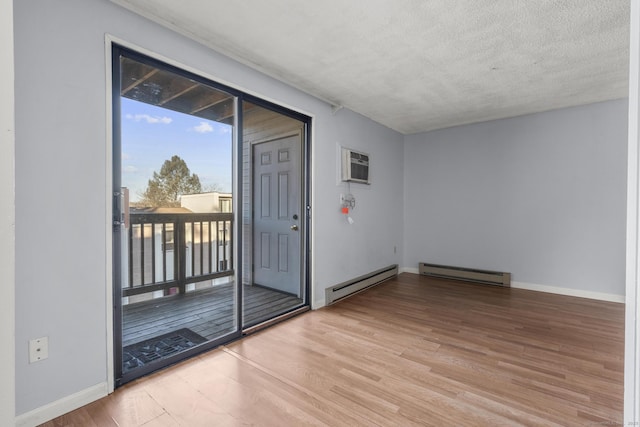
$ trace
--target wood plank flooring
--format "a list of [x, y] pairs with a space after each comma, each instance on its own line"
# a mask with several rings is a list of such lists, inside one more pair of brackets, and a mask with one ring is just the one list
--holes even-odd
[[[234, 314], [235, 304], [234, 283], [228, 283], [180, 295], [175, 295], [123, 306], [123, 347], [183, 328], [188, 328], [207, 339], [213, 339], [234, 330], [235, 326]], [[281, 313], [301, 305], [302, 300], [293, 296], [259, 286], [243, 286], [244, 325], [250, 325], [262, 321], [277, 313]]]
[[109, 396], [45, 424], [49, 426], [296, 426], [300, 425], [347, 426], [588, 426], [621, 424], [623, 412], [623, 371], [624, 305], [530, 291], [460, 283], [404, 273], [396, 278], [327, 308], [306, 313], [238, 341], [129, 384]]

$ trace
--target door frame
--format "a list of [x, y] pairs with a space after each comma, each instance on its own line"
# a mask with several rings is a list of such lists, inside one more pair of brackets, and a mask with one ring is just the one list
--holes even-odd
[[[302, 186], [305, 214], [301, 219], [305, 224], [305, 231], [301, 238], [302, 254], [301, 261], [302, 277], [305, 293], [304, 308], [309, 309], [312, 304], [311, 260], [310, 256], [311, 244], [311, 144], [313, 115], [278, 103], [241, 86], [229, 84], [225, 79], [210, 74], [110, 34], [105, 34], [106, 116], [106, 130], [105, 147], [107, 164], [105, 181], [106, 219], [105, 229], [106, 241], [106, 308], [107, 390], [110, 394], [116, 387], [116, 363], [120, 357], [116, 356], [118, 334], [122, 334], [121, 322], [116, 315], [116, 277], [114, 273], [114, 252], [116, 248], [113, 243], [114, 233], [113, 228], [114, 214], [117, 208], [114, 204], [114, 193], [115, 165], [114, 150], [115, 138], [120, 138], [119, 129], [119, 105], [114, 105], [115, 95], [119, 95], [120, 84], [114, 80], [120, 75], [114, 71], [114, 60], [118, 52], [125, 51], [137, 59], [141, 58], [154, 64], [159, 63], [164, 68], [182, 75], [193, 76], [209, 85], [235, 96], [235, 106], [236, 118], [234, 126], [233, 151], [236, 155], [232, 157], [234, 182], [233, 187], [234, 199], [233, 203], [234, 217], [233, 239], [238, 242], [234, 247], [234, 257], [236, 261], [235, 276], [236, 283], [241, 283], [242, 271], [242, 230], [241, 226], [242, 176], [242, 151], [243, 141], [241, 129], [243, 121], [242, 102], [247, 101], [304, 122], [304, 132], [302, 146]], [[242, 286], [238, 286], [236, 294], [237, 324], [238, 337], [243, 336], [242, 319]], [[183, 354], [187, 357], [212, 349], [223, 343], [213, 341]]]
[[[247, 102], [293, 119], [300, 121], [302, 125], [300, 129], [286, 131], [251, 141], [245, 141], [239, 130], [239, 138], [242, 148], [247, 142], [249, 153], [249, 196], [253, 204], [253, 145], [289, 136], [300, 135], [301, 139], [300, 154], [300, 181], [301, 201], [300, 205], [302, 210], [300, 214], [300, 275], [303, 304], [279, 314], [272, 319], [256, 325], [251, 325], [243, 327], [243, 336], [261, 329], [263, 324], [268, 326], [280, 320], [284, 320], [295, 313], [305, 311], [312, 308], [313, 297], [311, 263], [312, 198], [311, 171], [311, 145], [313, 117], [306, 114], [296, 112], [288, 108], [249, 94], [245, 94], [238, 99], [238, 103], [241, 107], [243, 102]], [[253, 270], [243, 271], [240, 279], [247, 275], [253, 283]], [[251, 220], [250, 236], [241, 236], [241, 238], [249, 237], [253, 243], [253, 220]], [[238, 163], [242, 164], [244, 150], [240, 149]], [[238, 178], [242, 185], [242, 170], [240, 170]], [[244, 243], [239, 241], [238, 246]]]

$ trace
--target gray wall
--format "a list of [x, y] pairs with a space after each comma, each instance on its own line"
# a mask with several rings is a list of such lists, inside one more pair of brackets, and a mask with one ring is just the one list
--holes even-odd
[[618, 100], [590, 105], [458, 127], [405, 137], [405, 263], [406, 268], [416, 268], [421, 261], [512, 272], [515, 281], [531, 284], [569, 288], [624, 296], [625, 262], [627, 100]]
[[[402, 179], [403, 148], [402, 139], [397, 140], [394, 132], [388, 129], [367, 126], [368, 120], [348, 110], [344, 109], [337, 113], [332, 137], [333, 147], [322, 152], [322, 157], [316, 157], [319, 177], [324, 182], [338, 189], [338, 194], [328, 194], [319, 198], [323, 202], [316, 204], [315, 221], [322, 221], [322, 227], [320, 231], [328, 233], [328, 237], [318, 244], [317, 261], [326, 260], [320, 268], [329, 268], [341, 277], [352, 278], [372, 271], [372, 266], [385, 267], [393, 263], [401, 264], [402, 250], [402, 212], [403, 208]], [[339, 148], [343, 146], [370, 154], [370, 185], [354, 183], [347, 185], [340, 181], [341, 164]], [[340, 213], [340, 195], [350, 193], [355, 197], [356, 205], [350, 214], [354, 224], [347, 223], [347, 216]], [[325, 170], [325, 165], [335, 166]]]
[[[314, 302], [324, 302], [324, 288], [393, 263], [400, 263], [401, 252], [394, 253], [389, 244], [402, 245], [402, 223], [388, 218], [398, 218], [402, 207], [402, 135], [347, 110], [332, 115], [329, 105], [252, 70], [104, 0], [26, 0], [15, 2], [16, 92], [16, 410], [19, 415], [107, 381], [106, 309], [109, 221], [107, 214], [109, 164], [107, 159], [105, 32], [232, 84], [314, 115], [313, 166], [313, 264]], [[341, 143], [368, 150], [374, 159], [374, 184], [365, 188], [351, 188], [358, 200], [356, 223], [349, 227], [339, 212], [339, 195], [344, 188], [337, 180], [339, 168], [336, 146]], [[46, 360], [29, 366], [27, 355], [28, 339], [49, 335], [50, 357]]]
[[0, 145], [2, 152], [0, 159], [0, 225], [0, 279], [2, 294], [0, 301], [0, 356], [0, 412], [0, 425], [13, 425], [15, 407], [15, 373], [13, 368], [15, 360], [14, 333], [15, 327], [15, 306], [14, 302], [15, 284], [15, 176], [14, 169], [15, 147], [14, 94], [13, 19], [13, 0], [1, 0], [0, 5], [0, 61], [3, 65], [0, 70]]

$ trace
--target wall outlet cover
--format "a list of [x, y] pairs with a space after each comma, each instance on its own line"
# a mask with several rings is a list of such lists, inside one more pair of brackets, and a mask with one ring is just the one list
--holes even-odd
[[48, 337], [41, 337], [29, 341], [29, 363], [34, 363], [48, 358]]

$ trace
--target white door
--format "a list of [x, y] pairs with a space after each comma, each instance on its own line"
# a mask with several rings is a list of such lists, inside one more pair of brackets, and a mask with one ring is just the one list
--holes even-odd
[[260, 142], [253, 145], [253, 278], [255, 284], [292, 294], [300, 297], [302, 294], [300, 273], [301, 269], [302, 200], [301, 195], [301, 134]]

